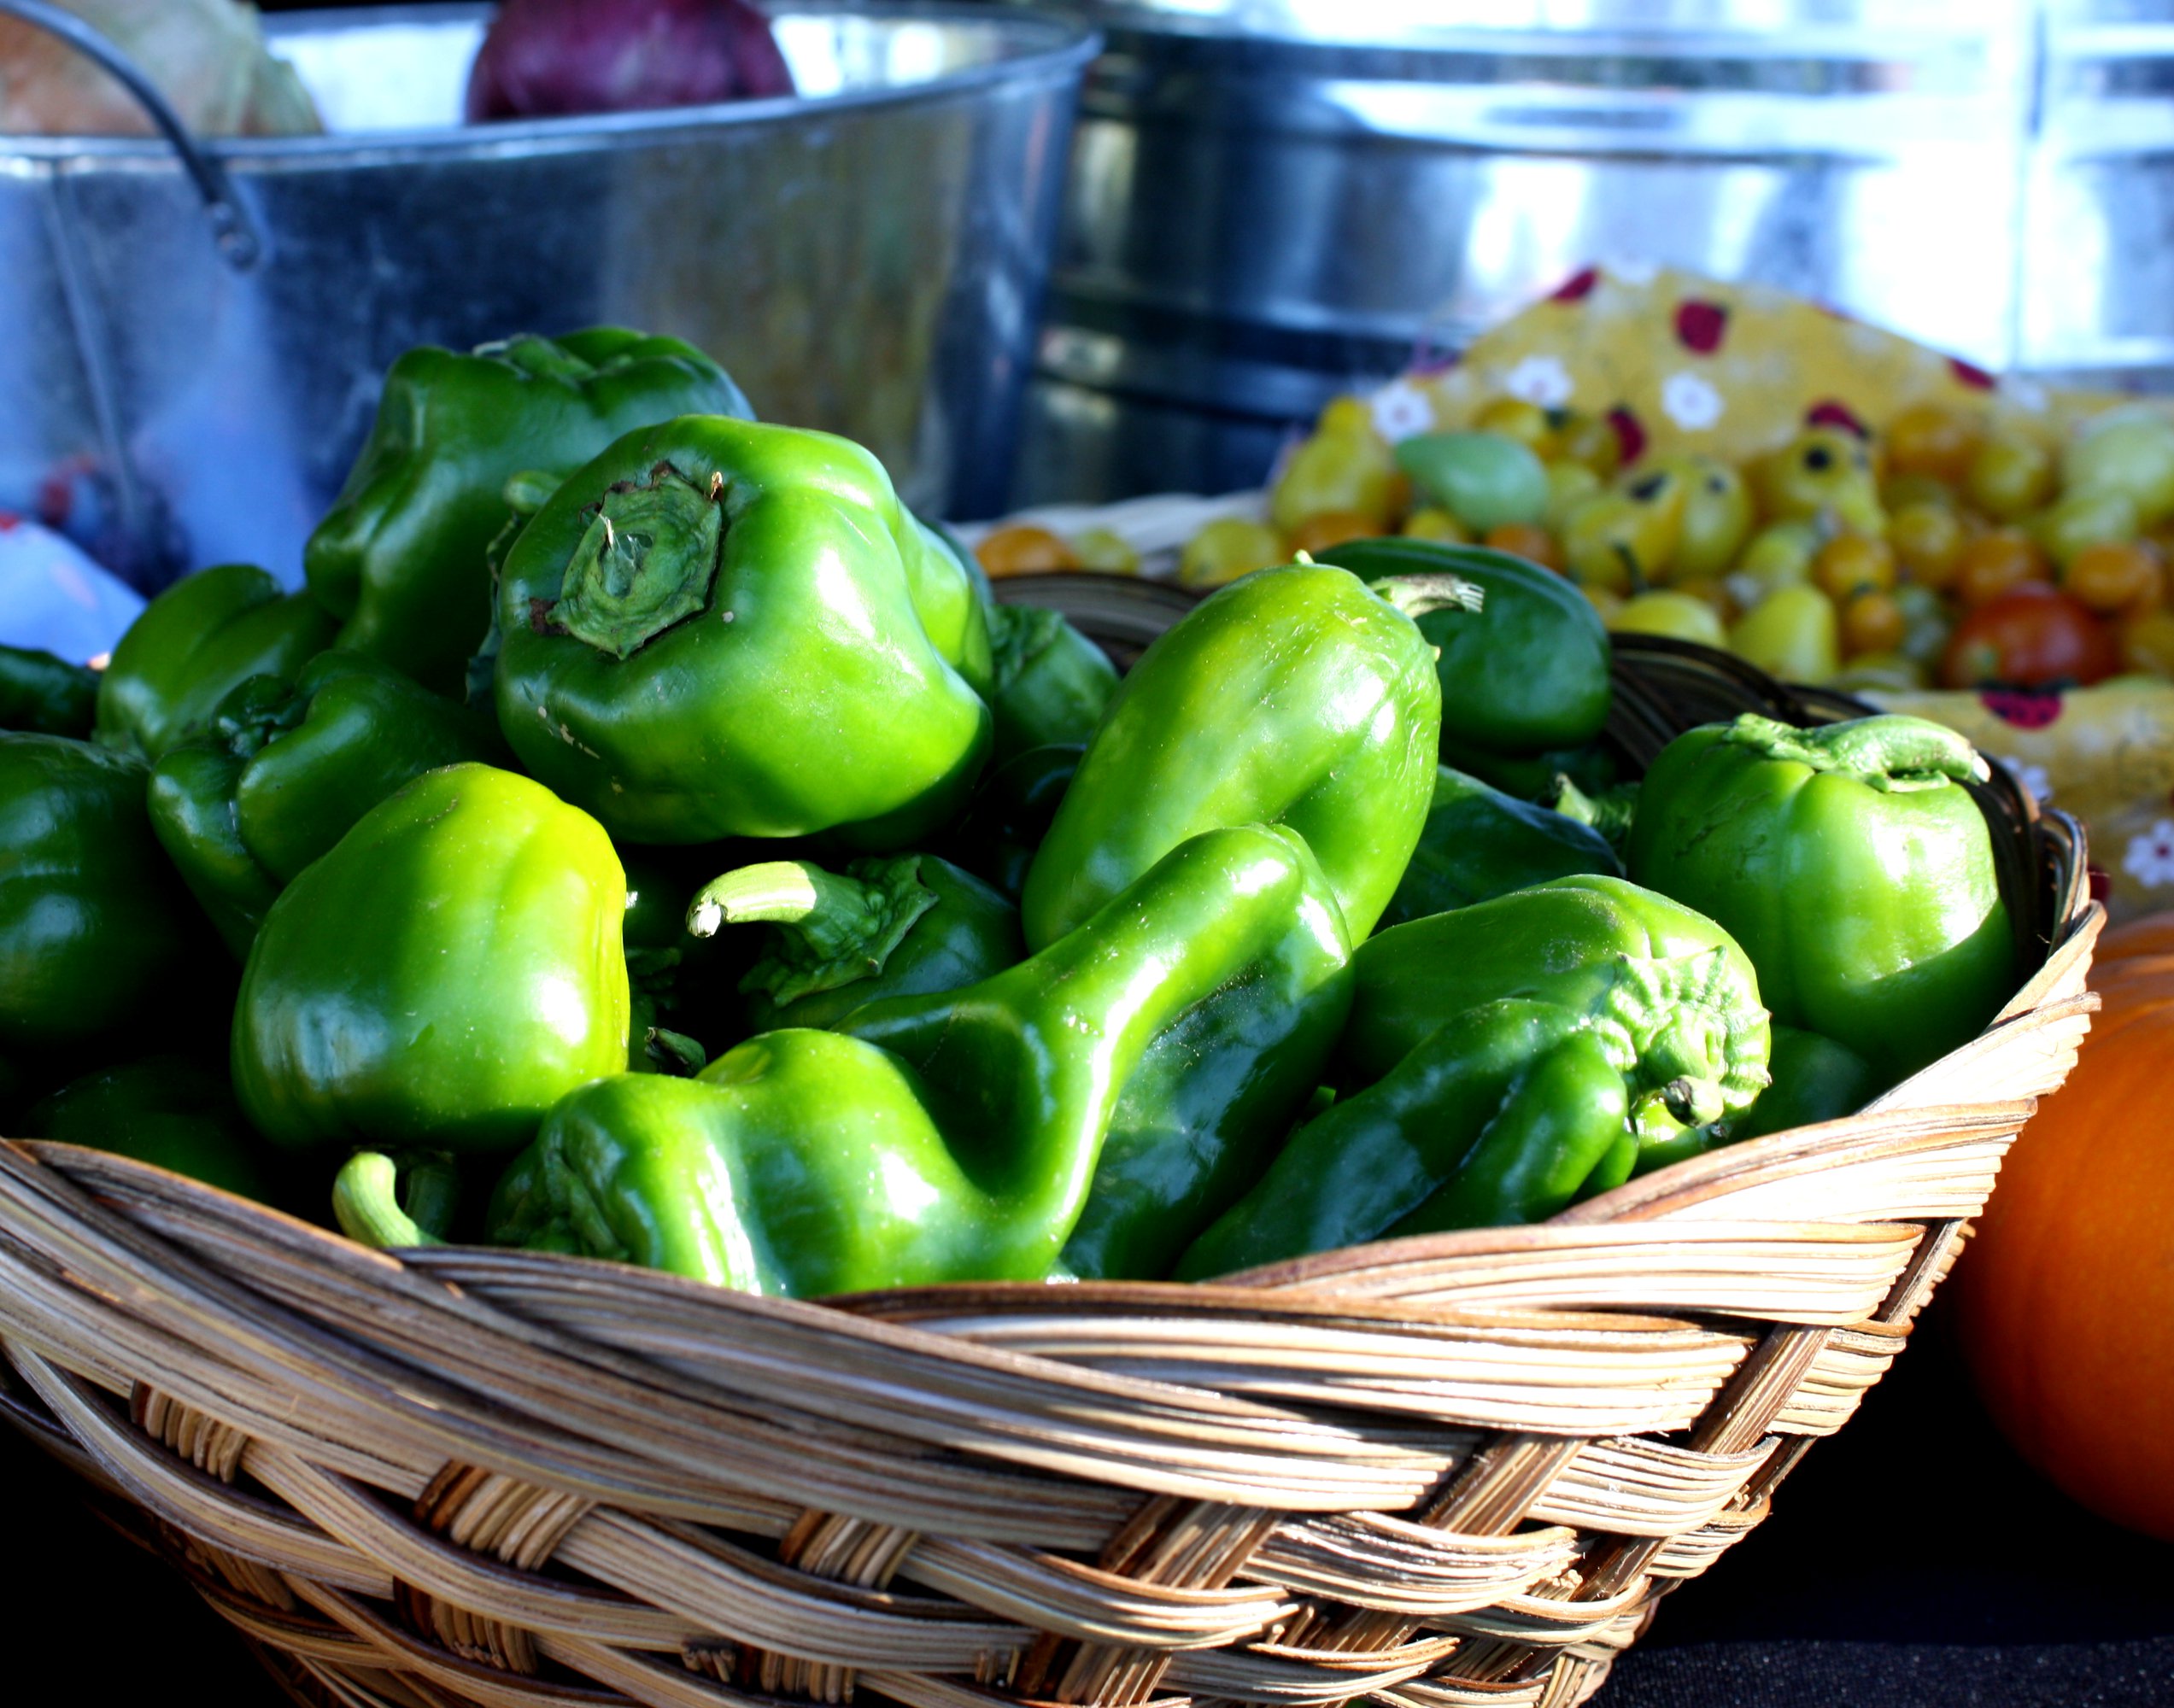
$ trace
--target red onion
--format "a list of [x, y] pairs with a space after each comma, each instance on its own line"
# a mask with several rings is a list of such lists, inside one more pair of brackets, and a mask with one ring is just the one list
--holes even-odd
[[470, 121], [656, 108], [794, 94], [794, 81], [765, 16], [744, 0], [505, 0], [472, 68], [466, 110]]

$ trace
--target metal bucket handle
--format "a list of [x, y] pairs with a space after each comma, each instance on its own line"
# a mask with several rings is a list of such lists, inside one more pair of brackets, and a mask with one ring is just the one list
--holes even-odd
[[264, 253], [259, 230], [219, 160], [198, 141], [149, 78], [101, 33], [79, 19], [43, 0], [0, 0], [0, 9], [60, 38], [94, 61], [126, 87], [163, 135], [198, 188], [218, 250], [228, 265], [239, 272], [253, 268]]

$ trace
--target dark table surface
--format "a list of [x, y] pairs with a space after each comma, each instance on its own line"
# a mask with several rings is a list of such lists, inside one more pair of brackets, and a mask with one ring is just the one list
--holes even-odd
[[[1903, 1357], [1840, 1436], [1819, 1446], [1777, 1494], [1773, 1517], [1707, 1573], [1669, 1596], [1649, 1635], [1623, 1658], [1599, 1701], [1614, 1708], [2174, 1708], [2174, 1548], [2129, 1535], [2082, 1512], [2015, 1459], [1982, 1419], [1946, 1342], [1936, 1306]], [[65, 1474], [9, 1434], [0, 1438], [0, 1477], [14, 1494], [0, 1594], [20, 1657], [44, 1649], [74, 1661], [70, 1698], [91, 1708], [140, 1694], [138, 1669], [92, 1663], [123, 1637], [131, 1653], [156, 1655], [161, 1678], [183, 1681], [229, 1708], [276, 1708], [282, 1698], [222, 1623], [163, 1565], [104, 1530], [79, 1504]]]

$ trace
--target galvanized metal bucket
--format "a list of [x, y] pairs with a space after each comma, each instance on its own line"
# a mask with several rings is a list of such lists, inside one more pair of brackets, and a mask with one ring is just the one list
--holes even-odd
[[729, 366], [765, 418], [837, 430], [872, 447], [917, 508], [970, 517], [1003, 506], [1058, 213], [1078, 85], [1097, 39], [1079, 24], [957, 6], [788, 0], [774, 15], [801, 99], [460, 128], [460, 94], [489, 6], [376, 8], [288, 14], [267, 29], [325, 108], [331, 135], [174, 145], [164, 139], [0, 137], [0, 502], [56, 522], [143, 587], [214, 561], [247, 559], [298, 582], [302, 546], [368, 429], [383, 370], [404, 348], [615, 322], [689, 338]]
[[1257, 483], [1289, 425], [1354, 382], [1387, 377], [1422, 349], [1450, 351], [1591, 264], [1671, 266], [1724, 279], [1760, 281], [1822, 301], [1999, 370], [2036, 370], [2072, 381], [2174, 375], [2174, 15], [2165, 0], [1066, 0], [1109, 41], [1087, 83], [1017, 501], [1097, 500], [1149, 490], [1219, 491]]

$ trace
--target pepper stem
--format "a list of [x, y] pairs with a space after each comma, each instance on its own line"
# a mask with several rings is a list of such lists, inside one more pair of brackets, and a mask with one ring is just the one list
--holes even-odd
[[642, 483], [622, 483], [604, 494], [564, 574], [560, 599], [548, 609], [551, 625], [622, 660], [656, 636], [704, 609], [718, 571], [725, 527], [722, 480], [713, 478], [706, 490], [664, 462]]
[[340, 1169], [332, 1190], [332, 1208], [341, 1230], [356, 1242], [379, 1250], [441, 1244], [451, 1223], [459, 1196], [459, 1173], [444, 1153], [420, 1152], [394, 1154], [360, 1150]]
[[1817, 772], [1848, 776], [1880, 792], [1903, 792], [1941, 787], [1950, 781], [1987, 781], [1990, 768], [1966, 737], [1943, 726], [1907, 716], [1885, 714], [1802, 730], [1752, 713], [1739, 716], [1721, 738], [1728, 744], [1749, 747], [1763, 757], [1799, 763]]
[[727, 923], [768, 922], [777, 927], [775, 944], [741, 982], [742, 991], [765, 991], [781, 1005], [805, 994], [834, 989], [881, 973], [891, 954], [939, 898], [919, 880], [919, 855], [854, 861], [842, 875], [806, 862], [774, 862], [743, 868], [715, 879], [696, 893], [687, 913], [687, 929], [696, 937], [709, 937]]
[[1478, 614], [1485, 605], [1485, 589], [1479, 584], [1448, 572], [1430, 572], [1385, 577], [1371, 584], [1375, 593], [1407, 617], [1415, 618], [1436, 611], [1455, 610]]

